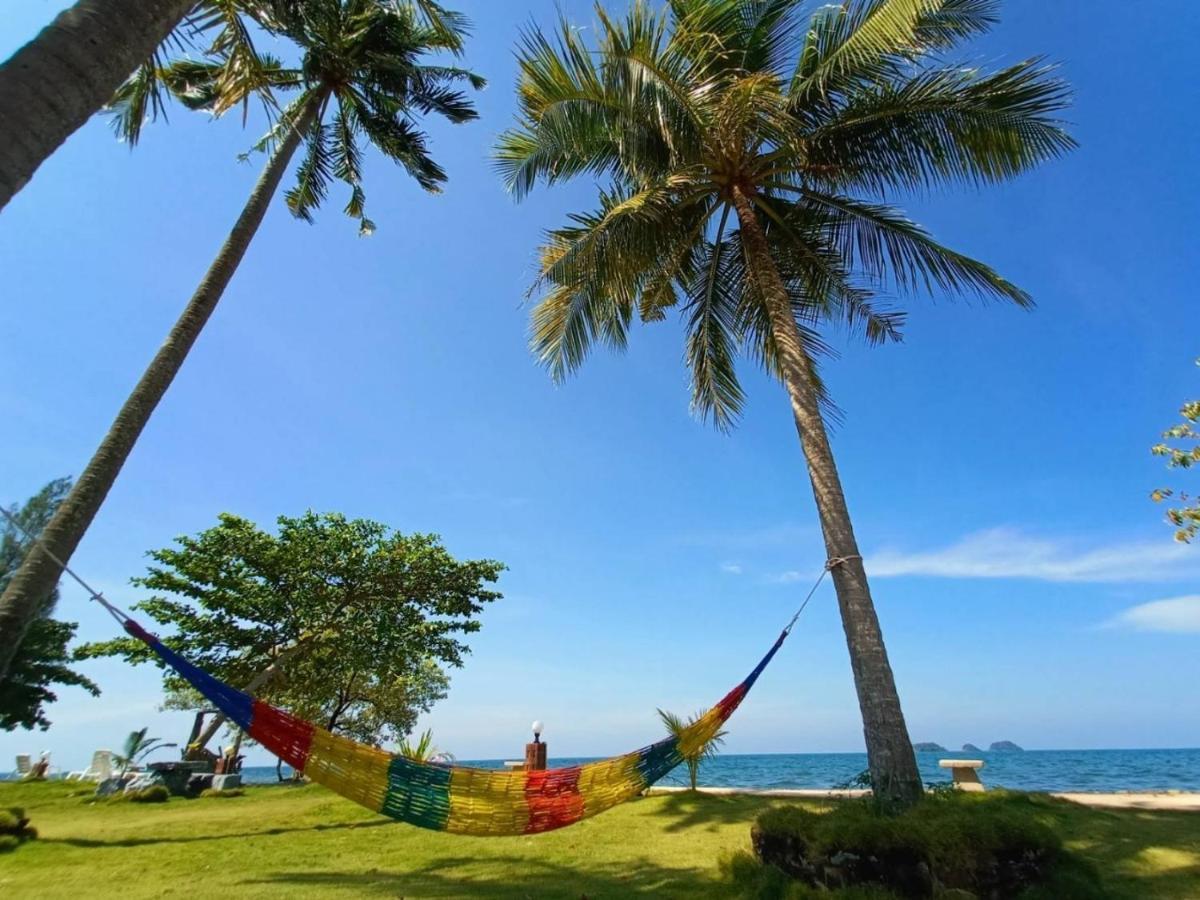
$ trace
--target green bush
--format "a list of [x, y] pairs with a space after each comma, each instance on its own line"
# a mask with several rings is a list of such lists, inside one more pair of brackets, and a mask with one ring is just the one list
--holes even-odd
[[212, 798], [216, 799], [238, 797], [244, 796], [245, 792], [244, 789], [238, 788], [229, 789], [220, 791], [209, 788], [202, 791], [198, 796], [201, 798]]
[[162, 785], [153, 785], [123, 795], [129, 802], [142, 803], [159, 803], [166, 802], [169, 798], [169, 792], [166, 786]]
[[[878, 885], [907, 896], [932, 896], [942, 890], [958, 889], [1008, 897], [1029, 886], [1046, 883], [1066, 859], [1059, 838], [1043, 820], [1046, 800], [996, 790], [986, 794], [951, 793], [931, 796], [912, 810], [895, 817], [880, 816], [868, 802], [846, 802], [823, 814], [792, 806], [776, 807], [761, 814], [751, 834], [758, 860], [796, 882], [822, 888]], [[766, 886], [766, 893], [747, 891], [745, 896], [789, 897]], [[739, 864], [743, 883], [749, 878], [744, 861]], [[1075, 891], [1071, 896], [1088, 896]]]
[[22, 808], [0, 809], [0, 853], [11, 851], [25, 841], [36, 839], [37, 831], [29, 825], [29, 821]]
[[747, 900], [828, 900], [831, 896], [841, 900], [894, 900], [896, 895], [885, 889], [874, 887], [861, 887], [844, 889], [831, 892], [826, 889], [813, 887], [793, 879], [781, 870], [771, 865], [764, 865], [751, 853], [741, 851], [721, 861], [720, 868], [726, 882], [732, 886], [732, 895]]

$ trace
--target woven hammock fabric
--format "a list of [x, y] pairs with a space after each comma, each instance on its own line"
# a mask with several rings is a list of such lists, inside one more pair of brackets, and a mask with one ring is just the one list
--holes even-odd
[[582, 765], [538, 771], [506, 771], [422, 763], [332, 734], [229, 686], [182, 658], [129, 618], [123, 626], [133, 636], [143, 641], [165, 662], [256, 741], [306, 777], [375, 812], [426, 829], [481, 836], [499, 836], [538, 833], [570, 825], [633, 798], [682, 762], [688, 753], [710, 740], [734, 711], [787, 637], [786, 629], [749, 676], [682, 733], [624, 755]]

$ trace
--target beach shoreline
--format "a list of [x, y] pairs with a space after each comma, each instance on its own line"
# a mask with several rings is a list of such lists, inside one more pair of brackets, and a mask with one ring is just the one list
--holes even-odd
[[[1167, 790], [1163, 791], [1073, 792], [1046, 792], [1052, 797], [1095, 808], [1134, 809], [1161, 811], [1200, 812], [1200, 792]], [[763, 789], [732, 787], [702, 787], [696, 788], [699, 793], [717, 796], [743, 795], [747, 796], [806, 799], [850, 799], [864, 797], [869, 791], [862, 789], [831, 789]], [[688, 788], [672, 786], [654, 786], [645, 792], [650, 795], [686, 792]]]

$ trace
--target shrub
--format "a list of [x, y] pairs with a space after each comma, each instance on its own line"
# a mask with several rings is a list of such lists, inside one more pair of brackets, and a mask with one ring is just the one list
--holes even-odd
[[875, 887], [860, 887], [838, 890], [832, 894], [826, 889], [813, 887], [793, 879], [774, 866], [761, 864], [751, 853], [741, 851], [721, 861], [720, 868], [725, 879], [733, 888], [733, 895], [748, 900], [828, 900], [832, 895], [841, 900], [894, 900], [896, 895], [886, 889]]
[[25, 841], [36, 839], [37, 831], [29, 825], [29, 820], [21, 808], [0, 809], [0, 853], [11, 851]]
[[[764, 811], [751, 832], [757, 859], [797, 882], [819, 888], [880, 887], [906, 896], [925, 897], [956, 888], [988, 896], [1012, 896], [1029, 886], [1045, 883], [1065, 858], [1058, 835], [1039, 819], [1038, 799], [1002, 792], [971, 794], [957, 793], [932, 797], [898, 817], [879, 816], [867, 802], [847, 802], [822, 815], [794, 805]], [[765, 892], [747, 896], [786, 897], [790, 894]], [[742, 861], [742, 878], [748, 878]]]
[[202, 791], [198, 796], [201, 798], [212, 798], [216, 799], [236, 797], [242, 797], [245, 793], [244, 789], [238, 788], [229, 789], [217, 791], [210, 788]]
[[166, 786], [162, 785], [153, 785], [151, 786], [127, 793], [123, 795], [129, 802], [142, 803], [159, 803], [166, 802], [169, 798], [169, 792]]

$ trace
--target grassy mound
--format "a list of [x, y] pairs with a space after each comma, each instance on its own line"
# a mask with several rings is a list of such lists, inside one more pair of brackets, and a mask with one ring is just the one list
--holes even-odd
[[936, 795], [899, 817], [881, 817], [865, 802], [845, 803], [824, 814], [792, 805], [764, 811], [751, 831], [756, 858], [734, 858], [727, 873], [753, 896], [805, 896], [808, 892], [799, 888], [852, 890], [847, 896], [933, 897], [956, 889], [972, 896], [992, 898], [1015, 897], [1070, 875], [1073, 896], [1101, 896], [1087, 886], [1088, 876], [1068, 856], [1037, 799], [1022, 794], [994, 793]]
[[31, 827], [23, 809], [14, 807], [6, 809], [0, 809], [0, 853], [11, 851], [25, 841], [32, 840], [37, 837], [37, 830]]
[[124, 793], [122, 796], [129, 802], [136, 803], [163, 803], [168, 801], [170, 795], [167, 787], [163, 785], [151, 785], [151, 786]]

